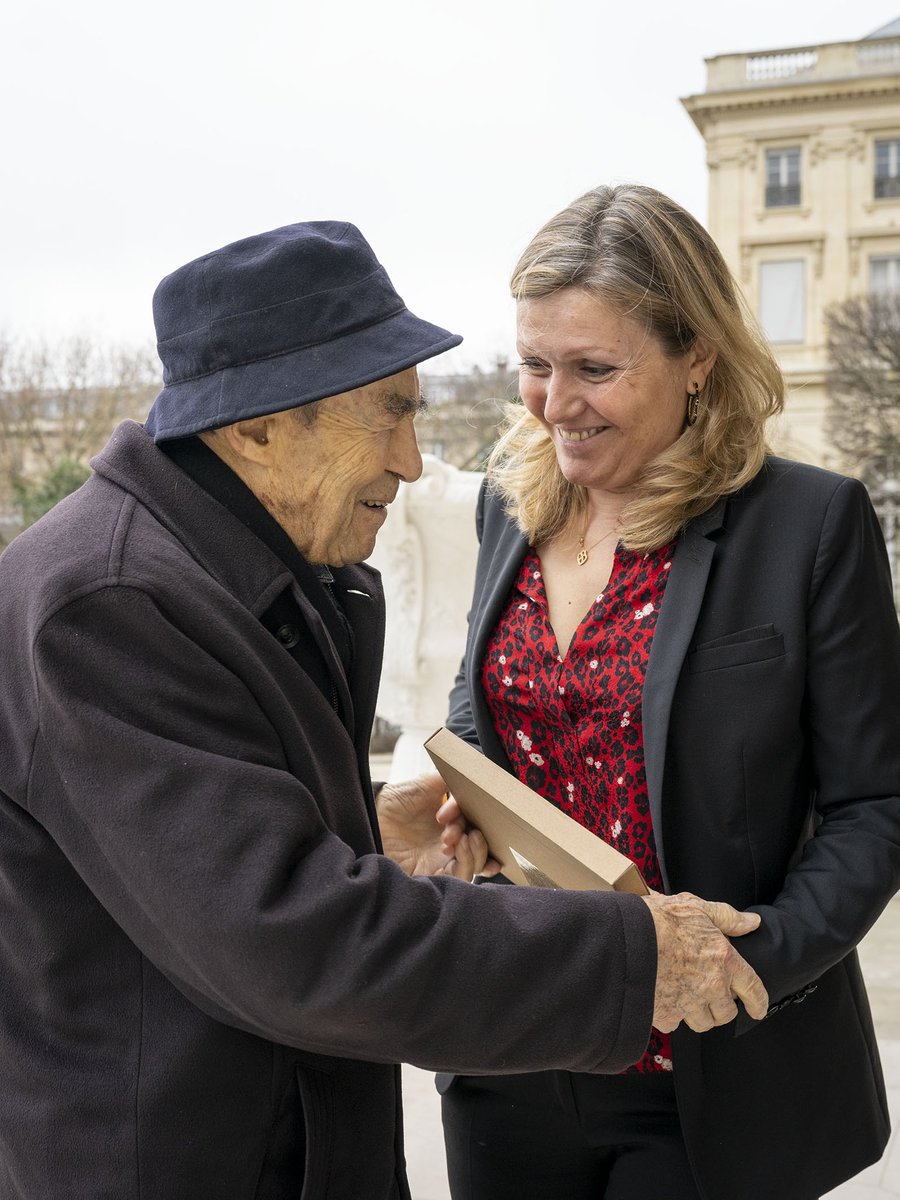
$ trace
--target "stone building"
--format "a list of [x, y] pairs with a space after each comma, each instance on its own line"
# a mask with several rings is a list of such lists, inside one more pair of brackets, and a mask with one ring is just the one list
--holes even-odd
[[824, 434], [826, 351], [823, 312], [829, 305], [866, 292], [900, 292], [900, 18], [861, 40], [720, 55], [707, 60], [707, 90], [682, 101], [706, 141], [709, 170], [709, 227], [776, 351], [791, 391], [785, 416], [773, 439], [780, 450], [807, 461], [834, 464]]
[[426, 414], [417, 420], [417, 435], [422, 451], [463, 470], [481, 470], [488, 454], [496, 439], [506, 403], [516, 398], [519, 373], [501, 356], [486, 370], [475, 367], [470, 372], [444, 375], [420, 372], [422, 392], [429, 406]]

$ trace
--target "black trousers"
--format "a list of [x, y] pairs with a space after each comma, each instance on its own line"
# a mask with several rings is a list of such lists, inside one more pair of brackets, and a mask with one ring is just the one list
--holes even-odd
[[662, 1073], [610, 1076], [544, 1072], [526, 1075], [498, 1077], [458, 1077], [443, 1097], [443, 1118], [452, 1200], [701, 1200], [690, 1167], [678, 1117], [672, 1074]]

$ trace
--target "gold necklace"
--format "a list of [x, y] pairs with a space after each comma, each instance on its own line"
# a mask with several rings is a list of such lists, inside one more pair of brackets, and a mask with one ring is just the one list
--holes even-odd
[[[579, 544], [580, 548], [577, 554], [577, 562], [579, 566], [583, 566], [589, 560], [589, 553], [616, 531], [616, 527], [613, 527], [599, 539], [589, 547], [585, 547], [585, 538], [583, 533], [579, 538]], [[587, 533], [587, 525], [584, 532]]]

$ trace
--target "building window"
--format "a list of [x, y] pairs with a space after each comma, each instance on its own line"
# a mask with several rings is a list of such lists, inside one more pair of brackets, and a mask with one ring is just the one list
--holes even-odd
[[900, 295], [900, 256], [874, 256], [869, 259], [870, 267], [869, 290], [873, 295]]
[[805, 264], [803, 259], [760, 263], [759, 288], [760, 303], [759, 308], [760, 321], [767, 338], [774, 343], [801, 343], [805, 341]]
[[875, 140], [875, 162], [874, 195], [876, 199], [889, 198], [900, 196], [900, 139]]
[[800, 148], [771, 149], [766, 151], [766, 186], [765, 207], [770, 208], [796, 206], [800, 205]]

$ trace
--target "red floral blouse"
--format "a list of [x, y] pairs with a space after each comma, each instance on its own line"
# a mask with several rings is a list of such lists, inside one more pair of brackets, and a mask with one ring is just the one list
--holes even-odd
[[[617, 546], [609, 581], [580, 623], [565, 658], [560, 657], [551, 625], [539, 558], [533, 550], [527, 553], [488, 647], [481, 680], [494, 725], [517, 777], [634, 861], [649, 887], [662, 889], [645, 779], [642, 728], [642, 693], [651, 644], [675, 543], [650, 554], [633, 553]], [[670, 1038], [654, 1029], [645, 1056], [628, 1071], [672, 1070]]]

